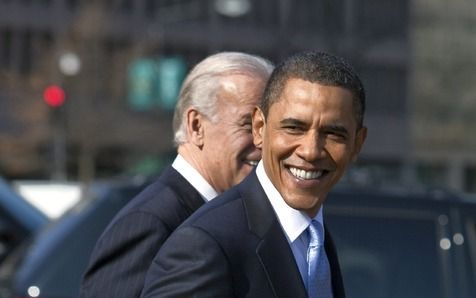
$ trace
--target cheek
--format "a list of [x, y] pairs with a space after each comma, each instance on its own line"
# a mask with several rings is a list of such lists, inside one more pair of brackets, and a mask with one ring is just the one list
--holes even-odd
[[235, 156], [240, 156], [238, 155], [244, 154], [248, 151], [250, 151], [250, 148], [254, 148], [254, 146], [253, 139], [251, 134], [245, 132], [241, 132], [233, 135], [229, 138], [227, 140], [223, 145], [223, 146], [227, 146], [233, 148], [231, 154]]
[[295, 140], [292, 138], [288, 138], [284, 136], [280, 135], [275, 135], [274, 137], [270, 138], [270, 150], [272, 151], [273, 157], [274, 159], [278, 159], [279, 160], [284, 159], [292, 155], [293, 152], [295, 147], [294, 144]]
[[352, 151], [350, 147], [344, 144], [336, 144], [338, 145], [330, 146], [327, 149], [327, 153], [328, 151], [329, 155], [334, 162], [343, 167], [346, 167], [347, 165], [350, 161], [352, 157]]
[[244, 131], [239, 134], [238, 133], [237, 141], [238, 139], [240, 143], [246, 145], [246, 146], [250, 146], [253, 145], [254, 147], [253, 141], [253, 137], [250, 131]]

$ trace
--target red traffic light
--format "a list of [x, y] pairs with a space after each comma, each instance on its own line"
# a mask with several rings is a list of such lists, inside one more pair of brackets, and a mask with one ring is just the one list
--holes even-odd
[[63, 105], [65, 101], [65, 93], [63, 89], [60, 86], [56, 85], [51, 85], [44, 89], [43, 98], [44, 100], [49, 106], [53, 108], [57, 108]]

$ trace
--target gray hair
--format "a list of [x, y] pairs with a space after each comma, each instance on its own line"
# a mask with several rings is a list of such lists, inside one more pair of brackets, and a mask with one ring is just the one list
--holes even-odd
[[178, 101], [174, 113], [173, 123], [174, 141], [177, 146], [187, 142], [186, 124], [185, 113], [188, 108], [193, 107], [212, 122], [216, 121], [218, 116], [216, 110], [218, 99], [217, 95], [222, 85], [221, 78], [229, 75], [238, 74], [243, 74], [260, 77], [264, 79], [268, 79], [274, 67], [269, 61], [261, 57], [244, 53], [234, 52], [222, 52], [208, 57], [195, 66], [187, 76], [183, 83], [180, 91]]

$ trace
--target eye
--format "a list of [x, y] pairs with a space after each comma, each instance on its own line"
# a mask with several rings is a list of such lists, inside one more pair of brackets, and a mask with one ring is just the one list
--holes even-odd
[[330, 132], [326, 132], [327, 138], [340, 142], [343, 142], [347, 140], [347, 134], [337, 131], [328, 131]]
[[298, 134], [303, 132], [304, 130], [305, 129], [301, 126], [295, 125], [286, 125], [282, 127], [285, 131], [291, 134]]
[[298, 119], [290, 118], [286, 118], [288, 119], [283, 119], [280, 123], [280, 129], [289, 134], [300, 134], [306, 131], [307, 127], [308, 127], [306, 123]]
[[245, 123], [244, 123], [240, 126], [245, 130], [251, 132], [252, 130], [252, 126], [251, 122], [247, 122]]

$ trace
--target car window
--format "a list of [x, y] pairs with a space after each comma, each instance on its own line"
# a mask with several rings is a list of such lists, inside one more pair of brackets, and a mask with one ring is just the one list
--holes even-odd
[[476, 297], [476, 210], [467, 208], [463, 212], [463, 226], [461, 229], [463, 233], [462, 237], [458, 239], [460, 230], [456, 230], [454, 235], [453, 240], [460, 244], [458, 248], [461, 250], [459, 262], [461, 267], [465, 269], [459, 278], [464, 280], [464, 284], [458, 286], [463, 289], [467, 287], [467, 292], [464, 297]]
[[332, 235], [337, 248], [347, 295], [350, 298], [395, 298], [399, 297], [414, 298], [428, 297], [443, 298], [445, 291], [441, 267], [439, 242], [439, 225], [434, 214], [422, 212], [408, 212], [404, 210], [380, 209], [352, 209], [325, 207], [326, 224]]

